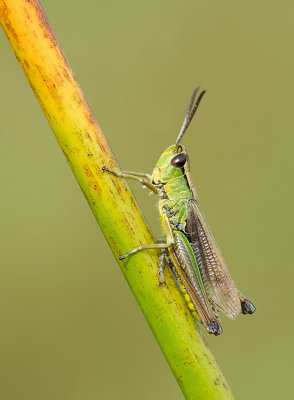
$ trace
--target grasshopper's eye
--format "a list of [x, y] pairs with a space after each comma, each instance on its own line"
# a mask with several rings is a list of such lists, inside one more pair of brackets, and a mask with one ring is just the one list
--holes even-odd
[[180, 153], [178, 154], [172, 158], [171, 163], [174, 167], [181, 168], [185, 165], [187, 158], [185, 153]]

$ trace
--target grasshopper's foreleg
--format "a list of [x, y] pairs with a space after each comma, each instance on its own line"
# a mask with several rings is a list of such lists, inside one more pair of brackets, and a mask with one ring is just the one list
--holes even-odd
[[151, 182], [151, 178], [152, 179], [150, 174], [143, 173], [131, 171], [122, 171], [123, 174], [128, 175], [132, 175], [132, 176], [144, 178], [150, 182]]
[[135, 180], [139, 182], [144, 186], [148, 187], [151, 191], [158, 195], [162, 194], [161, 193], [156, 186], [151, 183], [151, 176], [148, 174], [134, 172], [122, 171], [122, 173], [115, 172], [104, 166], [102, 169], [104, 172], [108, 172], [119, 178], [130, 179]]

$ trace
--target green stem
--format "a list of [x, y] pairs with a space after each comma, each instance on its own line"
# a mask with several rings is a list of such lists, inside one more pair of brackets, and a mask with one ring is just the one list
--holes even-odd
[[[95, 119], [40, 6], [36, 0], [0, 0], [0, 18], [2, 26], [45, 114], [73, 172], [120, 266], [183, 392], [187, 399], [232, 399], [232, 395], [210, 352], [203, 342], [183, 298], [169, 273], [165, 274], [166, 286], [159, 288], [158, 265], [158, 253], [153, 250], [139, 253], [122, 262], [118, 261], [118, 256], [139, 245], [155, 243], [151, 235], [128, 187], [123, 179], [118, 179], [102, 172], [103, 165], [119, 172], [119, 167]], [[106, 267], [101, 263], [100, 268]]]

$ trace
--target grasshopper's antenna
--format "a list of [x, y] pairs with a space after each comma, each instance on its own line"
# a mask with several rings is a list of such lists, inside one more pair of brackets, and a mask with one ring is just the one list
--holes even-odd
[[201, 92], [198, 98], [195, 103], [194, 108], [193, 106], [197, 93], [200, 88], [200, 86], [196, 87], [192, 95], [187, 112], [184, 119], [180, 132], [176, 141], [176, 145], [178, 145], [183, 136], [185, 132], [189, 126], [200, 103], [201, 100], [206, 91], [204, 90]]

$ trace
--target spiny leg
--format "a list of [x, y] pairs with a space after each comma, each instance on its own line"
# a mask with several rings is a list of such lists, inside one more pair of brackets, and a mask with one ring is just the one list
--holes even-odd
[[[159, 258], [158, 269], [158, 273], [160, 276], [160, 281], [159, 286], [160, 286], [166, 283], [165, 282], [163, 270], [164, 266], [164, 261], [166, 258], [170, 258], [168, 256], [168, 250], [166, 249], [161, 249]], [[159, 238], [161, 239], [156, 239], [156, 243], [166, 243], [166, 238]]]
[[[158, 274], [159, 274], [161, 279], [160, 280], [159, 286], [165, 284], [164, 273], [163, 271], [165, 263], [166, 262], [170, 269], [173, 275], [175, 274], [174, 267], [174, 266], [170, 257], [169, 252], [167, 248], [163, 248], [160, 252], [158, 268]], [[176, 278], [174, 275], [174, 279], [176, 280]], [[164, 240], [161, 240], [161, 244], [163, 241]], [[157, 242], [158, 244], [158, 239]]]
[[[183, 272], [179, 267], [178, 263], [175, 264], [172, 259], [169, 252], [167, 252], [167, 256], [166, 258], [171, 272], [188, 306], [196, 323], [197, 329], [199, 329], [197, 322], [202, 322], [208, 332], [217, 336], [221, 334], [223, 330], [218, 320], [217, 312], [212, 308], [214, 315], [210, 318], [202, 312], [198, 312], [202, 310], [197, 307], [198, 302], [197, 299], [199, 300], [197, 296], [191, 289], [190, 285], [187, 281], [187, 279]], [[190, 305], [192, 305], [192, 309]]]
[[141, 173], [132, 172], [122, 171], [122, 173], [114, 172], [116, 171], [111, 170], [105, 166], [101, 168], [104, 172], [108, 172], [117, 177], [126, 179], [130, 179], [135, 180], [139, 182], [144, 186], [148, 187], [151, 191], [158, 195], [160, 195], [161, 194], [157, 187], [150, 182], [150, 175]]
[[161, 249], [159, 258], [158, 269], [158, 273], [160, 277], [160, 279], [159, 286], [163, 285], [165, 282], [163, 270], [164, 265], [164, 261], [166, 254], [167, 250], [165, 249]]

